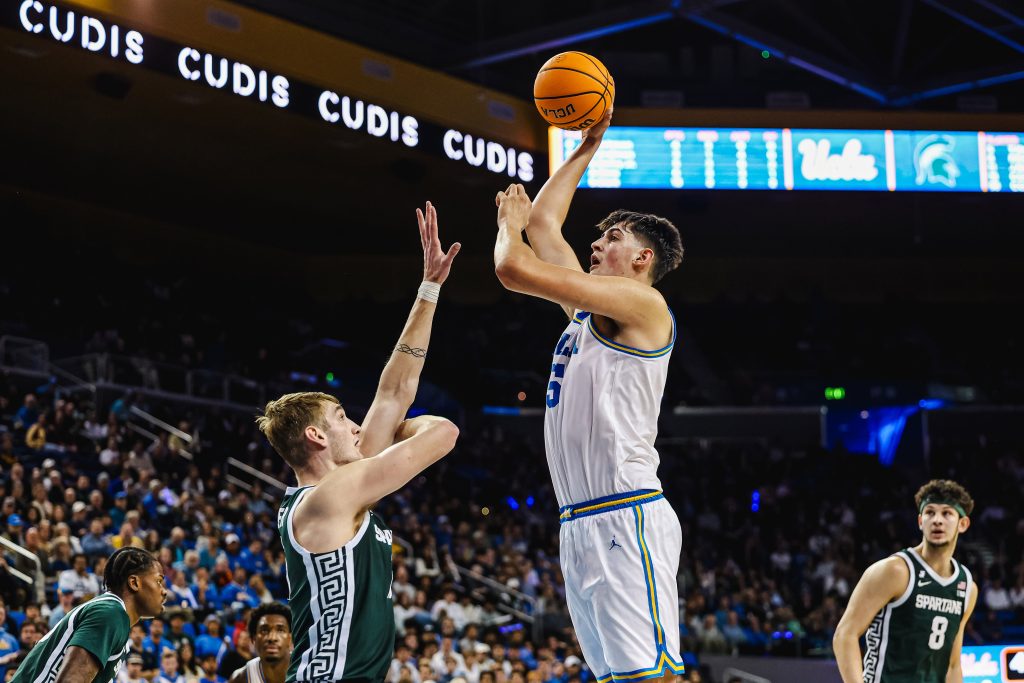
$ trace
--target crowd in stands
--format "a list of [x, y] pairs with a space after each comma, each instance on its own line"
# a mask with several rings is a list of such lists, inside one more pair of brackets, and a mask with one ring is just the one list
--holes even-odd
[[[254, 480], [251, 491], [228, 478], [224, 462], [231, 455], [286, 483], [287, 470], [254, 428], [252, 414], [148, 404], [142, 396], [123, 396], [108, 406], [94, 406], [88, 393], [55, 393], [52, 384], [29, 391], [12, 376], [0, 388], [0, 535], [28, 552], [0, 552], [0, 675], [10, 676], [26, 653], [72, 606], [103, 590], [100, 577], [108, 553], [127, 544], [147, 548], [160, 558], [171, 594], [163, 617], [133, 629], [132, 657], [121, 674], [125, 681], [163, 677], [175, 683], [216, 682], [254, 654], [244, 625], [248, 611], [260, 603], [287, 598], [283, 556], [276, 533], [276, 488]], [[832, 634], [851, 590], [868, 563], [919, 540], [911, 498], [920, 482], [867, 456], [761, 443], [664, 443], [660, 476], [683, 525], [684, 550], [679, 577], [682, 647], [690, 664], [704, 654], [829, 656]], [[547, 481], [539, 423], [526, 425], [480, 419], [465, 427], [456, 451], [400, 492], [379, 503], [378, 511], [395, 532], [394, 598], [398, 643], [389, 680], [416, 683], [586, 682], [590, 677], [569, 625], [558, 561], [557, 507]], [[934, 444], [943, 475], [960, 479], [979, 503], [970, 532], [961, 539], [958, 555], [973, 571], [983, 591], [965, 642], [990, 643], [1024, 639], [1024, 524], [1012, 515], [1024, 483], [1024, 463], [1012, 444], [978, 440]], [[165, 433], [153, 440], [129, 429], [130, 405], [137, 403], [179, 427], [190, 439]]]
[[[1017, 404], [1024, 400], [1024, 377], [1016, 360], [1024, 338], [1008, 321], [1001, 304], [909, 302], [842, 303], [810, 297], [791, 301], [784, 297], [693, 302], [668, 299], [680, 325], [680, 338], [688, 353], [671, 363], [665, 405], [808, 405], [822, 402], [822, 381], [841, 383], [860, 380], [880, 386], [908, 385], [922, 391], [926, 385], [971, 386], [975, 400]], [[407, 314], [415, 283], [410, 284], [409, 297], [391, 301], [349, 301], [342, 304], [316, 303], [317, 315], [297, 315], [286, 289], [262, 292], [258, 317], [231, 303], [247, 291], [245, 283], [226, 283], [224, 291], [212, 291], [199, 279], [172, 280], [126, 267], [124, 272], [96, 273], [94, 288], [57, 280], [44, 287], [29, 276], [0, 283], [0, 328], [23, 337], [52, 340], [51, 357], [59, 359], [109, 353], [121, 384], [141, 383], [154, 388], [177, 389], [184, 371], [228, 373], [270, 385], [288, 381], [292, 370], [317, 376], [333, 371], [345, 388], [372, 383]], [[444, 299], [433, 330], [432, 348], [458, 351], [432, 354], [425, 373], [466, 407], [515, 404], [520, 391], [527, 393], [523, 405], [539, 406], [552, 348], [565, 322], [557, 306], [516, 295], [502, 294], [500, 301], [477, 304]], [[345, 324], [348, 309], [374, 310], [375, 325]], [[95, 380], [96, 366], [67, 366], [85, 379]], [[317, 348], [324, 338], [333, 340], [329, 353], [318, 355]], [[264, 328], [267, 319], [287, 321], [268, 334]], [[131, 289], [120, 286], [122, 277], [136, 283]]]

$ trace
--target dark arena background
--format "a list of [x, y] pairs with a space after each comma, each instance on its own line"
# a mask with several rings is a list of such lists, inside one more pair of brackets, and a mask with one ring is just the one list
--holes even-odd
[[357, 420], [365, 413], [423, 276], [415, 210], [429, 200], [438, 208], [441, 244], [463, 243], [440, 298], [413, 414], [445, 415], [462, 430], [454, 451], [374, 509], [392, 529], [397, 656], [388, 683], [590, 683], [567, 610], [559, 556], [559, 517], [545, 459], [543, 424], [552, 348], [566, 322], [558, 306], [505, 291], [494, 272], [495, 193], [519, 182], [533, 196], [579, 138], [547, 127], [531, 102], [536, 70], [558, 51], [579, 50], [599, 57], [616, 79], [615, 119], [575, 198], [563, 233], [586, 260], [596, 223], [617, 207], [656, 213], [674, 220], [684, 239], [686, 259], [660, 286], [679, 328], [659, 420], [660, 479], [682, 525], [678, 611], [686, 681], [839, 682], [832, 640], [851, 593], [867, 566], [921, 540], [913, 495], [929, 479], [955, 479], [969, 490], [977, 506], [955, 553], [981, 587], [960, 655], [965, 683], [1024, 681], [1024, 257], [1024, 6], [1011, 0], [597, 0], [572, 3], [330, 0], [3, 0], [0, 9], [2, 163], [0, 167], [0, 593], [0, 669], [8, 681], [31, 648], [73, 606], [100, 590], [106, 557], [125, 544], [144, 547], [160, 559], [170, 594], [162, 619], [142, 622], [131, 643], [145, 677], [157, 682], [164, 648], [174, 648], [185, 683], [217, 678], [195, 664], [212, 652], [224, 677], [255, 655], [244, 626], [255, 605], [289, 598], [276, 510], [292, 475], [253, 422], [267, 401], [294, 390], [331, 392]]

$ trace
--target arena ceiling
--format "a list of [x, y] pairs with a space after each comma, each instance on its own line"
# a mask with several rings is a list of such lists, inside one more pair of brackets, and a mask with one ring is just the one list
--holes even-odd
[[442, 0], [242, 0], [246, 4], [372, 48], [420, 63], [521, 97], [528, 97], [535, 71], [551, 54], [572, 48], [600, 55], [616, 77], [620, 101], [633, 106], [652, 100], [700, 107], [775, 106], [830, 108], [922, 108], [1024, 111], [1019, 79], [1024, 79], [1024, 6], [1009, 0], [654, 0], [503, 3]]
[[[481, 280], [493, 281], [489, 256], [493, 243], [493, 195], [504, 178], [306, 118], [292, 116], [177, 79], [0, 26], [0, 76], [13, 106], [0, 108], [0, 127], [7, 163], [0, 167], [0, 213], [24, 226], [25, 253], [57, 243], [75, 252], [78, 239], [133, 260], [162, 257], [161, 268], [179, 268], [203, 255], [220, 266], [244, 260], [239, 243], [270, 250], [258, 267], [276, 271], [283, 254], [362, 255], [376, 263], [396, 255], [418, 258], [412, 209], [429, 198], [439, 205], [450, 234], [461, 241]], [[1008, 0], [940, 0], [976, 17], [987, 16], [1003, 43], [933, 7], [935, 0], [882, 1], [720, 0], [697, 6], [662, 3], [584, 2], [585, 11], [522, 2], [504, 17], [495, 3], [245, 0], [249, 5], [361, 44], [527, 99], [537, 67], [555, 51], [574, 48], [598, 53], [616, 74], [620, 104], [640, 105], [646, 97], [679, 95], [685, 107], [764, 107], [769, 93], [788, 93], [791, 107], [803, 92], [813, 108], [896, 109], [896, 100], [971, 71], [1012, 72], [1016, 52], [1004, 42], [1024, 39], [1021, 27], [992, 20]], [[623, 191], [580, 195], [571, 215], [571, 241], [585, 249], [593, 223], [613, 208], [636, 207], [670, 216], [686, 227], [691, 253], [736, 263], [723, 280], [753, 273], [737, 259], [771, 256], [987, 255], [1021, 253], [1020, 196], [875, 194], [868, 203], [860, 193], [732, 193]], [[961, 92], [1004, 112], [1022, 111], [1020, 81]], [[888, 105], [814, 72], [825, 65], [887, 95]], [[760, 39], [774, 51], [764, 60], [759, 50], [707, 28], [708, 21]], [[965, 104], [955, 95], [917, 100], [912, 107], [954, 109]], [[211, 247], [212, 235], [225, 240]]]

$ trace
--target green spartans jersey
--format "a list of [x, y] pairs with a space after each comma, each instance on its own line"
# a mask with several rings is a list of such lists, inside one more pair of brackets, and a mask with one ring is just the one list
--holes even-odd
[[109, 683], [114, 680], [129, 649], [130, 622], [123, 601], [113, 593], [103, 593], [66, 614], [32, 649], [15, 674], [12, 683], [52, 683], [59, 673], [67, 648], [73, 646], [83, 648], [94, 656], [100, 665], [100, 670], [92, 683]]
[[303, 682], [318, 683], [356, 679], [378, 681], [384, 678], [393, 655], [395, 632], [391, 589], [392, 577], [392, 533], [375, 513], [368, 512], [355, 536], [343, 546], [331, 552], [310, 553], [295, 540], [293, 511], [312, 487], [291, 488], [287, 490], [278, 514], [278, 524], [286, 560], [294, 646], [286, 679], [287, 683]]
[[944, 683], [954, 643], [967, 608], [969, 592], [972, 588], [972, 577], [968, 569], [952, 559], [953, 573], [949, 578], [940, 578], [915, 550], [911, 547], [896, 554], [906, 563], [910, 571], [910, 580], [903, 594], [884, 608], [874, 619], [866, 634], [866, 653], [863, 661], [864, 683]]

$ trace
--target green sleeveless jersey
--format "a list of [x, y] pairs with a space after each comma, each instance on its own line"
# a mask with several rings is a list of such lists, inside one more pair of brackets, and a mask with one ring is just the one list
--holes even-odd
[[305, 682], [318, 683], [357, 679], [372, 681], [382, 681], [393, 657], [395, 633], [392, 593], [392, 532], [374, 512], [367, 512], [360, 528], [349, 542], [334, 551], [319, 553], [308, 552], [295, 540], [293, 514], [295, 508], [312, 487], [291, 488], [287, 490], [278, 514], [278, 525], [286, 560], [294, 646], [286, 679], [287, 683]]
[[95, 657], [101, 669], [92, 683], [109, 683], [114, 680], [129, 650], [131, 625], [122, 599], [111, 593], [104, 593], [71, 610], [32, 649], [15, 674], [12, 683], [52, 683], [59, 673], [67, 648], [73, 646], [83, 648]]
[[972, 581], [971, 572], [952, 559], [953, 573], [949, 578], [941, 578], [912, 547], [895, 554], [907, 564], [910, 574], [909, 583], [901, 596], [887, 605], [876, 616], [865, 635], [867, 646], [863, 662], [864, 683], [944, 683], [949, 665], [953, 645], [966, 612]]

